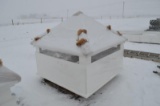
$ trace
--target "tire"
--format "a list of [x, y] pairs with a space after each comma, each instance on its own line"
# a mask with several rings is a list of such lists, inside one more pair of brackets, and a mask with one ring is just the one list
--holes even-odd
[[149, 29], [153, 30], [155, 28], [153, 26], [149, 26]]
[[160, 31], [160, 26], [149, 26], [150, 31], [151, 30]]
[[155, 25], [156, 21], [157, 20], [152, 20], [151, 25]]
[[150, 23], [150, 25], [156, 26], [159, 25], [159, 21], [157, 20], [152, 20]]
[[150, 20], [150, 24], [151, 26], [154, 20]]

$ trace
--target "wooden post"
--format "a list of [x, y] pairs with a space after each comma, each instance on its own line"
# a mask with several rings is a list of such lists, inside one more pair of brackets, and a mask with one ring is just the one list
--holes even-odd
[[124, 14], [125, 2], [123, 0], [123, 5], [122, 16], [124, 19]]
[[69, 11], [67, 8], [67, 18], [68, 20]]
[[14, 22], [12, 18], [12, 25], [14, 25]]
[[42, 17], [41, 19], [41, 24], [42, 22]]
[[61, 17], [61, 22], [63, 22], [63, 17]]

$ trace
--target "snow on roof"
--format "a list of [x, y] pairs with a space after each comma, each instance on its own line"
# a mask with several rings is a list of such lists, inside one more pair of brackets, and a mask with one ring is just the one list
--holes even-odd
[[[110, 48], [119, 44], [123, 43], [126, 39], [122, 37], [110, 30], [106, 29], [107, 28], [93, 19], [85, 15], [81, 12], [78, 12], [75, 14], [70, 18], [64, 22], [55, 27], [56, 28], [51, 29], [51, 32], [47, 34], [40, 39], [36, 41], [33, 41], [32, 44], [37, 47], [54, 51], [66, 53], [74, 55], [80, 55], [89, 54], [93, 55], [102, 51]], [[87, 30], [87, 34], [84, 33], [79, 37], [86, 38], [88, 42], [83, 46], [85, 47], [79, 47], [76, 45], [77, 39], [78, 38], [77, 31], [80, 29], [85, 29]]]
[[21, 79], [21, 77], [7, 68], [5, 66], [1, 65], [0, 68], [0, 84], [3, 83], [15, 82], [19, 82]]
[[81, 14], [83, 14], [83, 12], [79, 11], [74, 14], [73, 15], [73, 16], [77, 16]]

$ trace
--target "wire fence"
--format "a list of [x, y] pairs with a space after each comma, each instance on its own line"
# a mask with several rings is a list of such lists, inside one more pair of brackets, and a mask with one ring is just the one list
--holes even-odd
[[10, 22], [2, 23], [0, 23], [0, 26], [16, 25], [32, 24], [43, 23], [50, 23], [59, 22], [63, 22], [65, 19], [62, 17], [58, 18], [39, 18], [25, 19], [11, 19]]
[[[12, 26], [16, 25], [20, 25], [31, 24], [46, 23], [49, 23], [62, 22], [66, 20], [68, 18], [66, 17], [61, 17], [57, 18], [40, 18], [26, 19], [12, 19], [9, 21], [5, 23], [0, 23], [0, 26], [5, 26], [14, 25]], [[134, 16], [124, 16], [126, 17], [118, 16], [98, 16], [92, 17], [93, 19], [98, 20], [104, 20], [109, 19], [107, 20], [116, 19], [123, 19], [136, 18], [140, 18], [144, 17], [142, 18], [151, 17], [160, 17], [160, 15], [138, 15]]]

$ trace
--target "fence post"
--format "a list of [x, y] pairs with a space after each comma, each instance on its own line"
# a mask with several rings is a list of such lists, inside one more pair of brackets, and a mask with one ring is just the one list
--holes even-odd
[[124, 18], [124, 13], [125, 5], [125, 1], [123, 1], [123, 5], [122, 14], [122, 18]]
[[14, 22], [12, 18], [12, 25], [14, 25]]
[[42, 22], [42, 17], [41, 19], [41, 24]]
[[61, 22], [63, 22], [63, 17], [61, 17]]

